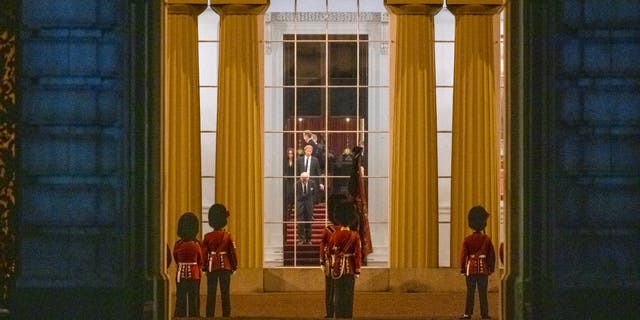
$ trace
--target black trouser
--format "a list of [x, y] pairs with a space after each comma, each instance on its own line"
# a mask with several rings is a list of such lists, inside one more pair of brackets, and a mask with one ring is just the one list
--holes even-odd
[[480, 306], [481, 314], [482, 317], [488, 317], [488, 302], [487, 298], [488, 280], [488, 275], [471, 275], [466, 277], [467, 293], [466, 297], [465, 314], [469, 315], [473, 315], [475, 290], [477, 285], [478, 289]]
[[336, 318], [352, 318], [353, 308], [354, 293], [355, 277], [354, 275], [344, 275], [338, 279], [334, 279], [334, 309]]
[[335, 281], [329, 276], [325, 276], [325, 299], [326, 317], [331, 318], [333, 318], [334, 314], [334, 285], [333, 281]]
[[208, 317], [214, 317], [215, 313], [216, 295], [218, 283], [220, 283], [220, 288], [222, 307], [222, 317], [229, 317], [231, 309], [230, 300], [230, 285], [231, 271], [227, 270], [216, 271], [207, 273], [207, 292], [206, 315]]
[[[298, 236], [300, 241], [305, 242], [310, 242], [312, 234], [312, 225], [313, 215], [313, 210], [309, 211], [310, 210], [301, 209], [303, 210], [298, 211], [297, 218], [298, 222]], [[308, 222], [299, 222], [301, 221], [310, 221]]]
[[199, 294], [200, 280], [182, 280], [177, 283], [176, 298], [176, 304], [174, 316], [177, 317], [184, 317], [188, 316], [193, 317], [199, 317]]

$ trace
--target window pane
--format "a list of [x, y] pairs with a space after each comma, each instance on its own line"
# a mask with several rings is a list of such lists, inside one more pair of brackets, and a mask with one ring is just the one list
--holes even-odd
[[357, 103], [359, 97], [357, 88], [352, 87], [350, 88], [329, 88], [329, 115], [332, 116], [348, 117], [355, 118], [357, 113], [358, 101]]
[[217, 115], [217, 87], [200, 87], [200, 122], [201, 120], [200, 129], [203, 131], [216, 131]]
[[210, 7], [206, 7], [208, 8], [203, 12], [202, 12], [198, 18], [198, 37], [199, 41], [213, 41], [219, 39], [219, 18], [218, 14], [213, 11]]
[[[349, 171], [347, 170], [342, 170], [338, 169], [346, 162], [351, 163], [350, 159], [350, 151], [356, 144], [357, 136], [356, 132], [339, 132], [335, 133], [329, 133], [326, 140], [327, 144], [327, 153], [334, 155], [336, 157], [335, 161], [336, 171], [339, 175], [343, 175]], [[340, 121], [340, 119], [333, 119], [337, 122], [341, 122], [345, 125], [342, 130], [354, 130], [355, 126], [355, 121]]]
[[[211, 205], [215, 203], [215, 178], [205, 177], [201, 178], [202, 198], [202, 204], [203, 210], [207, 210]], [[207, 215], [202, 216], [207, 218]]]
[[453, 94], [453, 88], [436, 88], [437, 112], [437, 130], [442, 131], [452, 131], [452, 112], [453, 106], [452, 102]]
[[446, 8], [441, 9], [439, 13], [434, 17], [434, 21], [435, 41], [453, 41], [455, 34], [455, 18], [453, 14]]
[[213, 43], [207, 42], [199, 42], [199, 80], [201, 86], [216, 86], [218, 79], [218, 51], [219, 45], [217, 42]]
[[[318, 117], [324, 115], [326, 108], [326, 98], [325, 94], [326, 90], [325, 88], [310, 88], [298, 88], [295, 102], [295, 106], [297, 109], [297, 113], [298, 117], [305, 117], [314, 116]], [[324, 122], [322, 118], [320, 123], [316, 123], [317, 126], [308, 128], [312, 130], [322, 130]]]
[[215, 168], [216, 162], [215, 158], [216, 150], [216, 133], [211, 133], [205, 132], [201, 134], [201, 174], [204, 176], [208, 176], [212, 177], [215, 176]]
[[450, 267], [450, 233], [451, 227], [450, 223], [439, 223], [438, 228], [439, 226], [439, 255], [438, 259], [439, 267]]
[[[295, 75], [297, 75], [295, 84], [300, 85], [321, 85], [325, 84], [325, 43], [321, 42], [300, 42], [295, 46], [291, 43], [285, 43], [285, 51], [285, 84], [289, 85], [294, 84], [293, 79], [289, 77], [293, 74], [290, 69], [293, 64], [288, 59], [295, 59]], [[297, 56], [292, 56], [289, 52], [295, 52]]]
[[447, 177], [445, 178], [439, 178], [438, 181], [439, 220], [439, 221], [450, 222], [450, 212], [451, 190], [451, 178]]
[[438, 133], [438, 176], [451, 176], [451, 163], [452, 141], [452, 133]]
[[358, 53], [357, 42], [329, 42], [329, 85], [357, 85], [358, 69]]
[[436, 73], [436, 85], [441, 86], [453, 86], [453, 67], [454, 45], [453, 43], [435, 43], [435, 51]]

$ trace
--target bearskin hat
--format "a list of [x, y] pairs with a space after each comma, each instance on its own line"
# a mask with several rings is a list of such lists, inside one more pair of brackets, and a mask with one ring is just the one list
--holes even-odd
[[468, 223], [471, 228], [476, 231], [484, 230], [487, 224], [487, 220], [490, 214], [486, 210], [483, 206], [475, 206], [469, 210], [468, 217]]
[[357, 228], [358, 222], [358, 218], [354, 207], [352, 202], [344, 200], [339, 202], [335, 204], [334, 211], [334, 218], [336, 223], [342, 226], [347, 226], [353, 229]]
[[227, 220], [229, 213], [225, 206], [221, 204], [215, 204], [210, 207], [208, 215], [208, 219], [209, 225], [215, 229], [220, 229], [227, 225]]
[[185, 212], [180, 218], [178, 222], [178, 236], [184, 240], [191, 240], [195, 239], [198, 233], [199, 229], [199, 221], [195, 214], [191, 212]]

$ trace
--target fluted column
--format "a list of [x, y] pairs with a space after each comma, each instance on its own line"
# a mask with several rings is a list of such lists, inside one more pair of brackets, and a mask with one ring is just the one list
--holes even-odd
[[[218, 95], [216, 158], [216, 187], [215, 196], [216, 202], [224, 203], [230, 211], [229, 228], [237, 245], [240, 268], [251, 269], [239, 273], [240, 276], [255, 276], [258, 288], [262, 288], [261, 273], [263, 257], [263, 158], [263, 58], [263, 14], [268, 5], [268, 1], [248, 0], [244, 1], [230, 0], [226, 1], [213, 1], [213, 8], [220, 16], [219, 90]], [[252, 283], [248, 280], [235, 283]]]
[[197, 16], [207, 7], [200, 5], [167, 4], [165, 12], [165, 30], [163, 58], [163, 71], [162, 146], [162, 199], [164, 215], [167, 219], [166, 228], [168, 243], [171, 247], [177, 238], [177, 221], [182, 213], [190, 211], [200, 216], [202, 206], [201, 201], [200, 126], [198, 46]]
[[499, 49], [499, 41], [496, 22], [501, 6], [493, 4], [476, 4], [484, 1], [455, 1], [448, 1], [448, 8], [456, 17], [454, 64], [452, 155], [451, 202], [451, 267], [458, 267], [461, 247], [464, 237], [472, 231], [468, 226], [467, 217], [468, 210], [473, 206], [482, 205], [491, 214], [486, 230], [497, 247], [499, 232], [499, 204], [498, 185], [499, 163], [499, 138], [497, 129], [498, 113], [498, 65], [496, 54]]
[[391, 76], [392, 142], [390, 236], [390, 265], [392, 269], [415, 269], [438, 266], [438, 194], [435, 71], [434, 42], [434, 16], [442, 7], [442, 1], [393, 1], [389, 0], [384, 3], [392, 14], [392, 65]]
[[[177, 237], [177, 222], [182, 213], [189, 211], [200, 217], [201, 211], [201, 168], [199, 82], [198, 47], [198, 36], [197, 17], [206, 8], [206, 4], [185, 4], [166, 1], [164, 13], [164, 44], [162, 61], [163, 67], [162, 120], [162, 160], [161, 167], [162, 209], [165, 228], [163, 238], [167, 242], [159, 244], [162, 249], [166, 244], [172, 249]], [[169, 290], [165, 292], [166, 314], [172, 315], [174, 306], [175, 282], [175, 263], [167, 271]], [[159, 261], [165, 261], [166, 250], [159, 250], [164, 257]]]

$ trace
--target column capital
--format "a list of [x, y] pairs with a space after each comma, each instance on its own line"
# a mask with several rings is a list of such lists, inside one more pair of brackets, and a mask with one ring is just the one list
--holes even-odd
[[269, 5], [269, 0], [211, 0], [211, 7], [220, 15], [259, 15], [265, 12]]
[[447, 8], [455, 15], [493, 15], [498, 13], [503, 7], [505, 3], [505, 0], [447, 0]]
[[165, 7], [168, 14], [185, 15], [189, 15], [196, 16], [203, 12], [207, 7], [207, 1], [197, 0], [165, 0]]
[[435, 15], [442, 9], [443, 5], [443, 0], [385, 0], [384, 3], [385, 7], [392, 13], [398, 15]]

